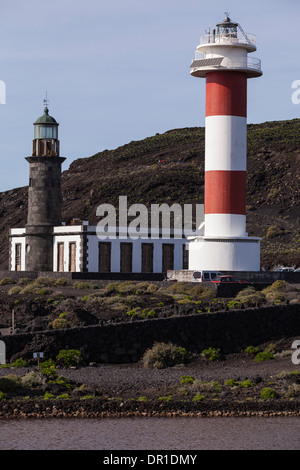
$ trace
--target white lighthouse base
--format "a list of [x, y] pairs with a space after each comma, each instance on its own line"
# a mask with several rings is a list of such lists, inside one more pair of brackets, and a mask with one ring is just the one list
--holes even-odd
[[198, 236], [190, 241], [189, 246], [189, 270], [243, 271], [260, 271], [260, 238], [242, 237], [230, 238], [202, 237]]

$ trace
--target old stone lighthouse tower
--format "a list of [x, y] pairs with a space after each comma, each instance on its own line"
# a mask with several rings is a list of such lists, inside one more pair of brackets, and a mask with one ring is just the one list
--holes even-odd
[[53, 271], [53, 227], [61, 225], [61, 166], [65, 158], [59, 156], [58, 123], [49, 113], [47, 105], [44, 110], [44, 114], [34, 122], [34, 138], [33, 143], [32, 156], [26, 158], [30, 165], [29, 174], [28, 209], [28, 214], [26, 228], [26, 254], [25, 271]]

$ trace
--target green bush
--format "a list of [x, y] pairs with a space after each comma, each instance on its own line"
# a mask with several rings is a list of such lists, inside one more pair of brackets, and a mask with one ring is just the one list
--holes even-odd
[[234, 387], [239, 385], [239, 382], [234, 380], [235, 379], [229, 379], [227, 380], [226, 380], [224, 384], [225, 386]]
[[2, 278], [0, 281], [0, 285], [2, 285], [15, 284], [15, 280], [14, 280], [10, 278]]
[[76, 349], [62, 349], [64, 350], [60, 350], [59, 354], [56, 356], [56, 360], [59, 365], [69, 367], [79, 365], [82, 361], [82, 355], [80, 351]]
[[270, 399], [279, 398], [280, 396], [277, 391], [276, 391], [272, 389], [267, 387], [262, 389], [260, 394], [260, 398], [265, 399]]
[[56, 370], [55, 363], [52, 359], [50, 359], [40, 363], [40, 372], [44, 375], [49, 379], [53, 379], [57, 377], [57, 375], [58, 375]]
[[246, 304], [249, 306], [254, 306], [264, 304], [266, 301], [265, 294], [259, 291], [257, 292], [252, 286], [248, 286], [248, 287], [244, 289], [237, 294], [235, 298], [235, 300], [241, 303], [242, 304]]
[[241, 387], [246, 388], [253, 387], [253, 383], [248, 379], [246, 380], [241, 382], [240, 385]]
[[257, 353], [254, 359], [257, 362], [265, 361], [275, 359], [274, 355], [270, 352], [266, 351], [262, 351], [262, 352]]
[[156, 342], [151, 349], [148, 349], [143, 356], [142, 360], [144, 367], [161, 369], [164, 368], [171, 367], [177, 364], [184, 363], [188, 360], [189, 356], [188, 352], [185, 348], [177, 346], [171, 343], [158, 343]]
[[8, 376], [4, 376], [0, 377], [0, 391], [11, 393], [9, 392], [14, 392], [19, 389], [22, 388], [21, 380], [19, 376], [13, 375], [6, 375]]
[[205, 399], [205, 396], [198, 393], [198, 394], [195, 395], [192, 401], [201, 401]]
[[185, 375], [181, 377], [180, 385], [181, 383], [181, 385], [189, 383], [193, 383], [194, 381], [194, 377], [189, 375]]
[[26, 367], [27, 365], [26, 361], [23, 358], [19, 358], [14, 361], [14, 362], [9, 365], [12, 367]]
[[8, 295], [16, 295], [20, 293], [22, 289], [20, 286], [14, 286], [8, 291]]
[[27, 388], [31, 388], [41, 385], [42, 381], [40, 375], [33, 371], [32, 371], [30, 372], [29, 372], [21, 378], [21, 383], [23, 387]]
[[62, 277], [57, 279], [56, 279], [54, 283], [55, 286], [69, 286], [71, 284], [70, 280]]
[[71, 398], [69, 394], [68, 393], [64, 393], [62, 394], [58, 396], [57, 395], [57, 399], [60, 399], [67, 400]]
[[51, 399], [56, 397], [51, 393], [46, 391], [44, 395], [44, 399], [46, 400]]
[[8, 397], [7, 396], [4, 392], [0, 391], [0, 401], [3, 400], [4, 400]]
[[223, 359], [222, 358], [220, 351], [218, 349], [210, 347], [211, 348], [209, 348], [202, 350], [201, 355], [203, 357], [211, 361], [215, 361]]
[[244, 352], [249, 355], [255, 355], [259, 353], [260, 351], [261, 350], [257, 347], [252, 346], [248, 346], [245, 350]]
[[69, 321], [64, 318], [58, 318], [54, 320], [53, 320], [51, 324], [52, 328], [56, 330], [59, 329], [63, 329], [69, 327]]
[[54, 285], [56, 281], [55, 279], [50, 277], [45, 276], [41, 276], [37, 278], [36, 278], [34, 282], [34, 283], [36, 286], [45, 287], [50, 287]]

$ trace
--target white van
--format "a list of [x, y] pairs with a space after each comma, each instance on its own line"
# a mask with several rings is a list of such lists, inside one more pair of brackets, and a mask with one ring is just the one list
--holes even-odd
[[195, 271], [193, 274], [193, 282], [210, 282], [218, 276], [220, 276], [225, 275], [221, 272], [217, 271]]

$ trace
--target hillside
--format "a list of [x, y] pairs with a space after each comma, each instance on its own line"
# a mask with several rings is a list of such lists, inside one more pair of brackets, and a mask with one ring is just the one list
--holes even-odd
[[[141, 203], [150, 207], [151, 203], [184, 204], [191, 203], [196, 204], [203, 203], [204, 187], [204, 146], [205, 132], [204, 128], [186, 128], [171, 130], [140, 141], [135, 141], [114, 150], [106, 150], [87, 158], [76, 159], [62, 175], [63, 205], [63, 220], [67, 223], [77, 217], [96, 225], [96, 207], [102, 203], [112, 203], [117, 209], [120, 195], [128, 197], [128, 204]], [[262, 236], [262, 268], [270, 269], [279, 264], [300, 266], [300, 118], [289, 121], [279, 121], [248, 125], [248, 176], [247, 199], [247, 228], [249, 235]], [[27, 214], [27, 186], [0, 193], [0, 269], [8, 269], [8, 228], [25, 226]], [[158, 163], [159, 159], [166, 160], [164, 165]], [[28, 180], [28, 175], [24, 174], [24, 181]]]

